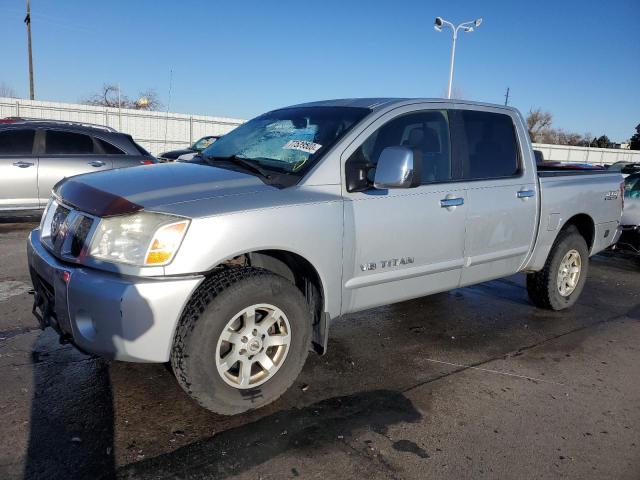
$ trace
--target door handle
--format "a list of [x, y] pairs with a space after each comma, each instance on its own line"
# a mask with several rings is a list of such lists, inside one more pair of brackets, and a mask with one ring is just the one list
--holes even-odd
[[442, 208], [446, 208], [460, 206], [464, 204], [464, 199], [459, 197], [455, 198], [445, 198], [440, 200], [440, 204]]
[[34, 165], [34, 163], [22, 161], [19, 161], [14, 163], [11, 165], [21, 168], [26, 168], [30, 167]]
[[105, 162], [97, 160], [98, 161], [92, 161], [87, 163], [87, 165], [94, 167], [100, 167], [105, 166]]
[[535, 191], [533, 190], [521, 190], [517, 192], [517, 197], [520, 198], [527, 198], [534, 197], [535, 195]]

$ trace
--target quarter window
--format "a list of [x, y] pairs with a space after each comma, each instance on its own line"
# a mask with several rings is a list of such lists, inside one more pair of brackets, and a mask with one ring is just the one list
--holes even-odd
[[[452, 180], [449, 129], [447, 111], [429, 110], [401, 116], [390, 121], [376, 131], [353, 153], [347, 162], [347, 175], [357, 175], [358, 170], [367, 169], [369, 182], [372, 182], [377, 162], [380, 155], [385, 148], [395, 146], [404, 146], [417, 149], [422, 153], [422, 184], [447, 181]], [[350, 191], [360, 190], [360, 186], [348, 185]]]
[[30, 155], [32, 154], [35, 130], [27, 129], [22, 129], [18, 130], [12, 130], [0, 132], [0, 155]]
[[518, 149], [513, 122], [509, 115], [468, 110], [459, 110], [455, 112], [459, 117], [459, 134], [455, 141], [462, 170], [462, 178], [466, 180], [511, 177], [517, 175], [520, 170]]
[[96, 137], [95, 139], [97, 143], [98, 143], [105, 154], [114, 155], [121, 155], [125, 154], [124, 152], [117, 147], [101, 139]]
[[46, 137], [46, 148], [45, 153], [50, 154], [94, 154], [94, 145], [91, 137], [87, 135], [64, 131], [48, 130]]

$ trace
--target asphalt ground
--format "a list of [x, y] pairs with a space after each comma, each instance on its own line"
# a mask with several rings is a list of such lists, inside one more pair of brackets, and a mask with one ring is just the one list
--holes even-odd
[[340, 478], [394, 479], [463, 478], [527, 479], [531, 478], [640, 479], [640, 263], [633, 257], [605, 254], [593, 258], [586, 287], [578, 304], [569, 311], [551, 312], [536, 309], [528, 301], [522, 275], [346, 316], [332, 326], [328, 354], [322, 358], [311, 353], [299, 379], [279, 401], [258, 411], [232, 417], [217, 416], [199, 407], [180, 389], [166, 365], [112, 363], [76, 352], [72, 346], [60, 345], [54, 332], [39, 330], [31, 312], [30, 282], [26, 265], [25, 240], [33, 224], [0, 224], [0, 479], [141, 478], [223, 478], [227, 479]]

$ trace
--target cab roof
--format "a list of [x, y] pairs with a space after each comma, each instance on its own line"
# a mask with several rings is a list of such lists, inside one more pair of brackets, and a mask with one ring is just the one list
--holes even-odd
[[516, 110], [515, 108], [503, 105], [457, 99], [429, 98], [404, 98], [382, 97], [372, 97], [370, 98], [351, 98], [326, 100], [297, 104], [290, 107], [345, 107], [366, 108], [375, 111], [392, 106], [397, 106], [420, 102], [430, 103], [445, 102], [456, 104], [460, 104], [482, 106], [505, 109], [506, 110]]

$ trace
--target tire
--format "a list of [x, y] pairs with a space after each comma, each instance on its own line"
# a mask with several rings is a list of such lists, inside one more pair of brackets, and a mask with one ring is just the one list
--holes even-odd
[[[571, 307], [576, 303], [584, 287], [588, 273], [589, 259], [588, 247], [584, 238], [575, 227], [571, 226], [560, 232], [550, 252], [544, 267], [541, 271], [527, 274], [527, 288], [530, 299], [537, 307], [559, 311]], [[565, 257], [571, 254], [574, 257], [569, 257], [569, 261], [576, 256], [570, 252], [576, 252], [580, 262], [578, 279], [573, 287], [565, 283], [561, 288], [559, 278], [561, 266]], [[564, 289], [564, 294], [560, 292]]]
[[[171, 365], [180, 386], [205, 409], [224, 415], [231, 415], [262, 407], [276, 400], [292, 385], [304, 365], [310, 345], [312, 319], [309, 307], [301, 292], [288, 280], [264, 269], [245, 267], [228, 267], [206, 279], [186, 306], [176, 331], [171, 357]], [[273, 354], [272, 373], [262, 366], [264, 355]], [[282, 355], [280, 346], [268, 346], [269, 339], [275, 339], [275, 343], [285, 343], [288, 337], [289, 345]], [[265, 330], [267, 338], [253, 327], [265, 329], [264, 324], [272, 322], [273, 335]], [[239, 360], [228, 369], [233, 354]], [[252, 377], [248, 381], [242, 373], [248, 371]], [[229, 352], [223, 357], [220, 352], [227, 348]], [[255, 348], [252, 361], [250, 348]], [[258, 342], [262, 348], [258, 351]], [[245, 371], [244, 365], [250, 365]]]

